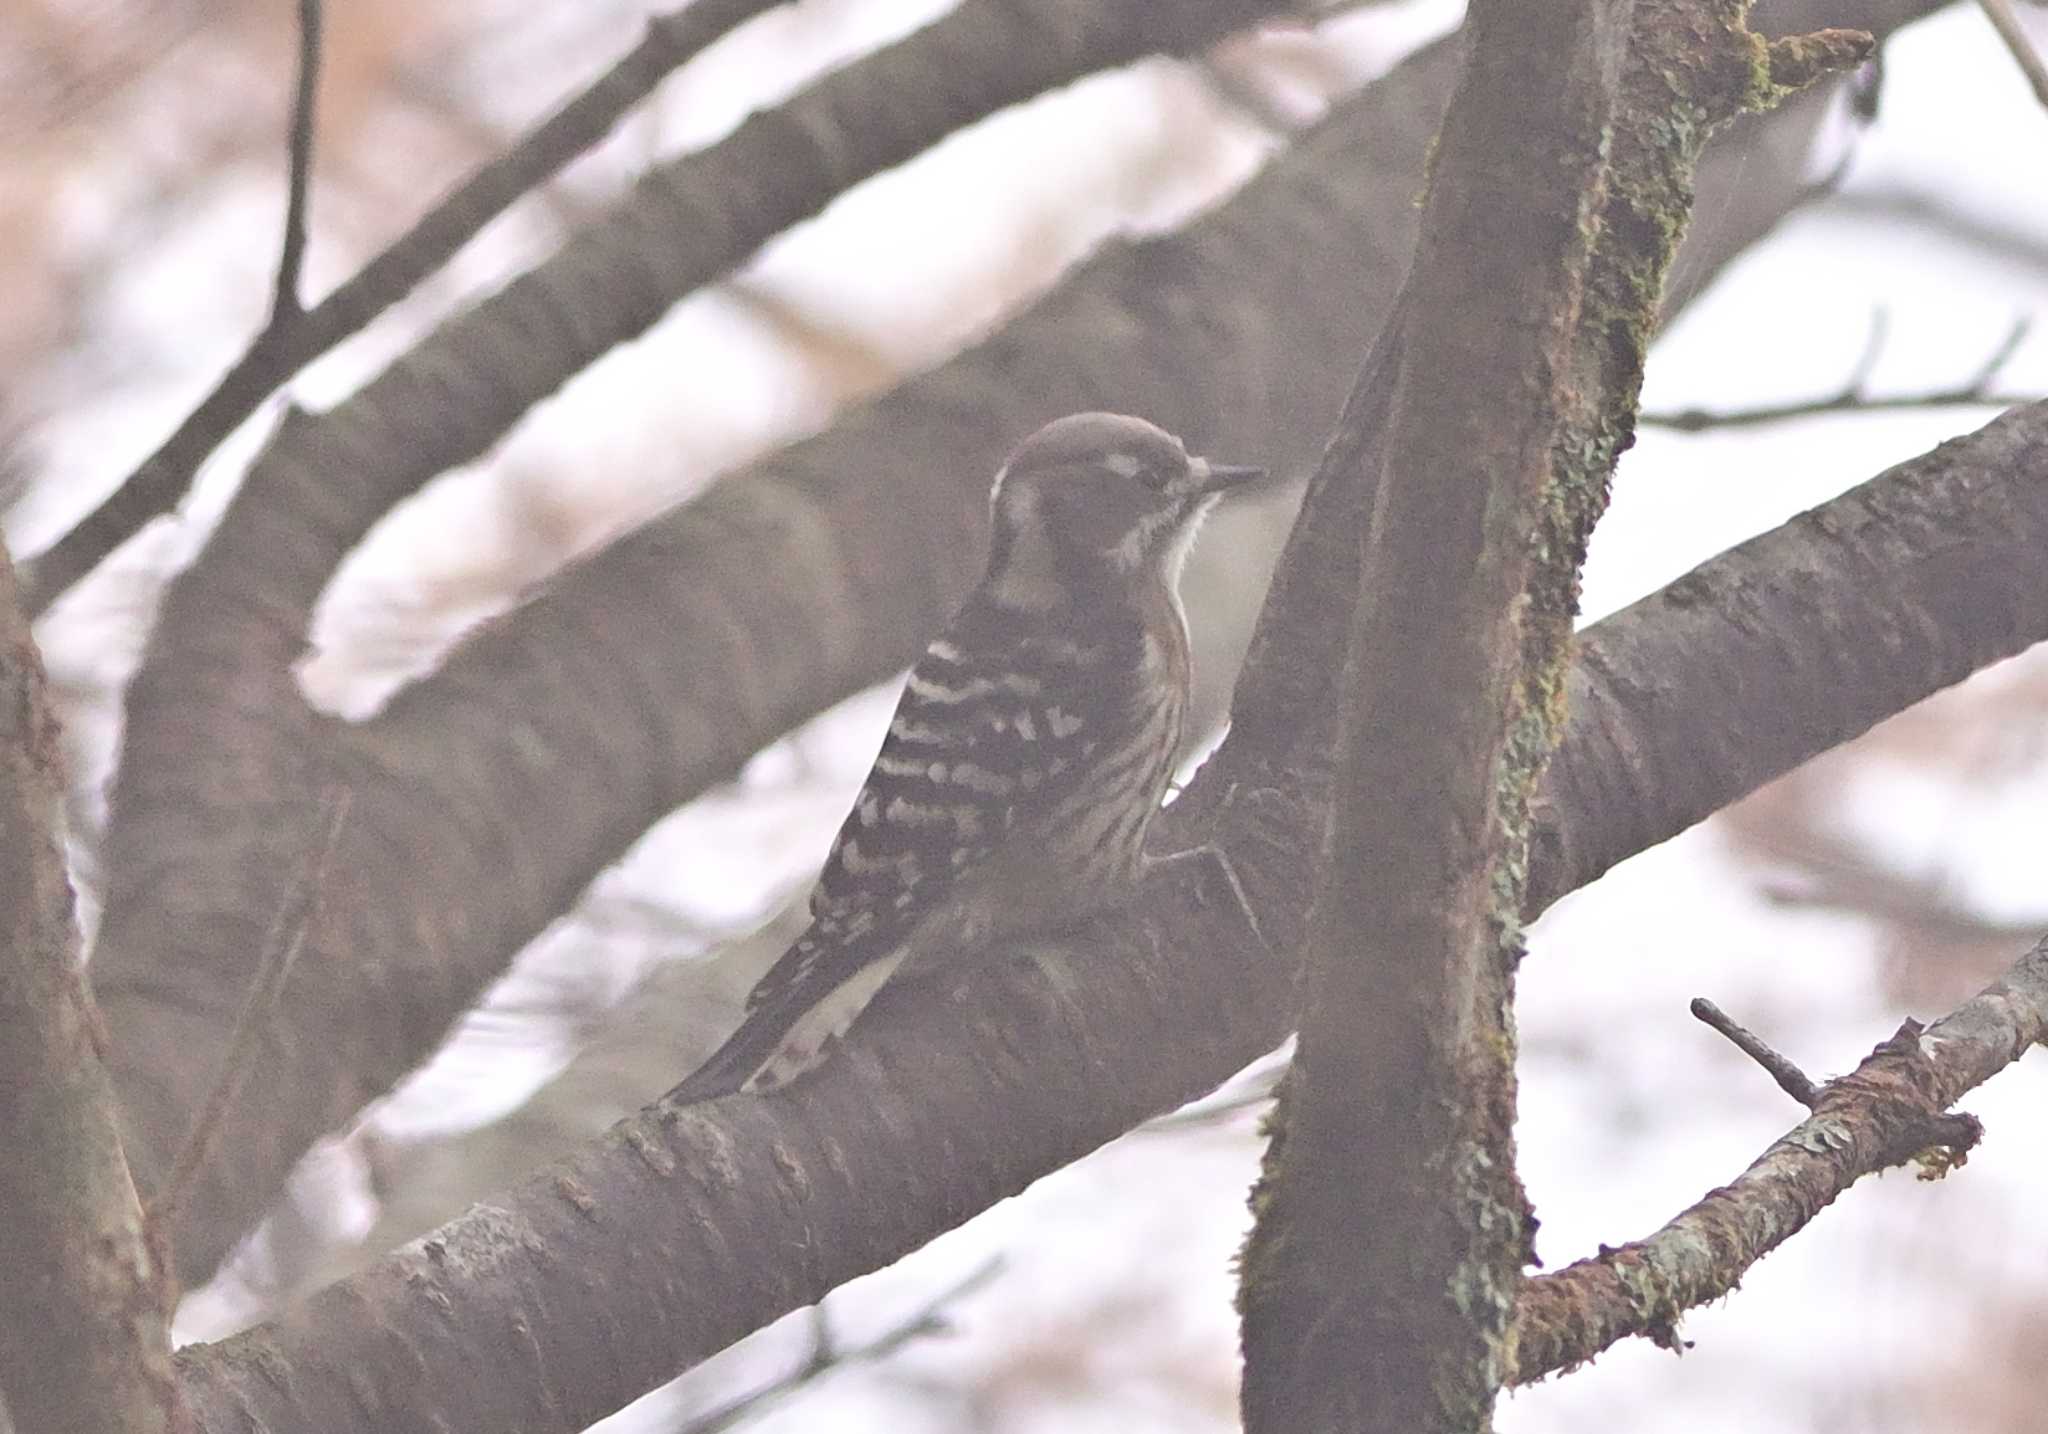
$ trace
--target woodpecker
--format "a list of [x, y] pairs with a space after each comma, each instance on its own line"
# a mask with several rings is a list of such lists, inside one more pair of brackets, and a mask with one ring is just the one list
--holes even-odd
[[877, 759], [837, 837], [811, 901], [811, 924], [750, 992], [740, 1028], [667, 1098], [681, 1104], [782, 1086], [819, 1064], [886, 981], [928, 973], [995, 941], [1071, 924], [1126, 897], [1140, 872], [1145, 834], [1165, 795], [1191, 686], [1189, 644], [1176, 582], [1201, 520], [1227, 490], [1264, 475], [1262, 469], [1191, 458], [1180, 440], [1138, 417], [1086, 412], [1054, 421], [1024, 440], [996, 475], [991, 496], [991, 545], [983, 577], [912, 669]]

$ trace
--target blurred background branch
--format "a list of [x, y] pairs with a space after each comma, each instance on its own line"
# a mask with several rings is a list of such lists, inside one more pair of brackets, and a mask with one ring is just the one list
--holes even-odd
[[1647, 411], [1640, 416], [1641, 424], [1687, 432], [1778, 423], [1793, 419], [1833, 413], [1979, 405], [2004, 409], [2039, 401], [2043, 395], [2000, 392], [1996, 386], [2000, 376], [2031, 332], [2031, 318], [2017, 318], [2003, 340], [1968, 380], [1921, 393], [1874, 395], [1867, 391], [1868, 377], [1882, 355], [1886, 331], [1883, 310], [1873, 320], [1870, 342], [1840, 391], [1826, 397], [1724, 410], [1696, 408], [1663, 412]]
[[285, 235], [271, 320], [208, 395], [111, 495], [51, 547], [25, 565], [26, 602], [36, 616], [152, 519], [170, 512], [185, 495], [207, 457], [279, 387], [307, 364], [360, 330], [426, 278], [497, 216], [604, 136], [667, 75], [737, 26], [780, 0], [697, 0], [678, 13], [652, 18], [638, 47], [509, 150], [495, 158], [439, 202], [401, 237], [308, 312], [298, 294], [311, 170], [314, 94], [318, 76], [320, 11], [314, 0], [302, 0], [300, 7], [301, 56], [290, 136]]

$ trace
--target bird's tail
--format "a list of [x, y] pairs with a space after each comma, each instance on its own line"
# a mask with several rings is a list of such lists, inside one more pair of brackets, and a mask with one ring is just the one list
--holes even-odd
[[696, 1069], [664, 1097], [664, 1103], [671, 1105], [691, 1105], [721, 1098], [740, 1092], [760, 1064], [753, 1018], [747, 1021]]
[[862, 964], [826, 992], [819, 993], [812, 982], [800, 980], [747, 1013], [739, 1028], [697, 1069], [663, 1098], [666, 1105], [691, 1105], [743, 1092], [758, 1093], [779, 1088], [807, 1074], [821, 1063], [901, 962], [903, 952]]

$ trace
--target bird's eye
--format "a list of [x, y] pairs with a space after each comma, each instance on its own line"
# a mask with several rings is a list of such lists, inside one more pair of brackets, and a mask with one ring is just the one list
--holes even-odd
[[1168, 481], [1167, 474], [1158, 466], [1130, 453], [1124, 452], [1113, 452], [1103, 459], [1103, 466], [1109, 471], [1121, 477], [1136, 480], [1155, 492], [1164, 490]]
[[1130, 452], [1116, 450], [1098, 460], [1103, 469], [1122, 478], [1135, 480], [1154, 492], [1164, 492], [1169, 486], [1172, 476], [1171, 466]]

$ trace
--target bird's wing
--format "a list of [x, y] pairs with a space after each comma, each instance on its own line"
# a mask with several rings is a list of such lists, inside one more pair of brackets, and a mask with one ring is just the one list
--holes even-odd
[[[976, 644], [977, 626], [968, 621], [932, 644], [911, 674], [876, 762], [831, 851], [811, 903], [813, 923], [751, 990], [741, 1027], [669, 1096], [685, 1104], [784, 1081], [815, 1063], [903, 961], [913, 934], [1017, 834], [1031, 839], [1067, 773], [1087, 759], [1102, 739], [1117, 683], [1087, 680], [1087, 666], [1113, 661], [1108, 651], [1060, 638], [1004, 635]], [[1001, 667], [977, 660], [975, 652], [1001, 651]]]
[[[913, 669], [874, 767], [839, 833], [812, 898], [813, 927], [762, 979], [747, 999], [750, 1013], [810, 980], [836, 987], [861, 967], [896, 952], [912, 928], [1020, 829], [1026, 829], [1065, 771], [1084, 761], [1103, 732], [1103, 714], [1088, 710], [1112, 684], [1075, 682], [1074, 671], [1111, 658], [1107, 651], [1060, 638], [982, 637], [970, 623], [935, 641]], [[981, 659], [992, 649], [1001, 652], [1000, 664]]]

